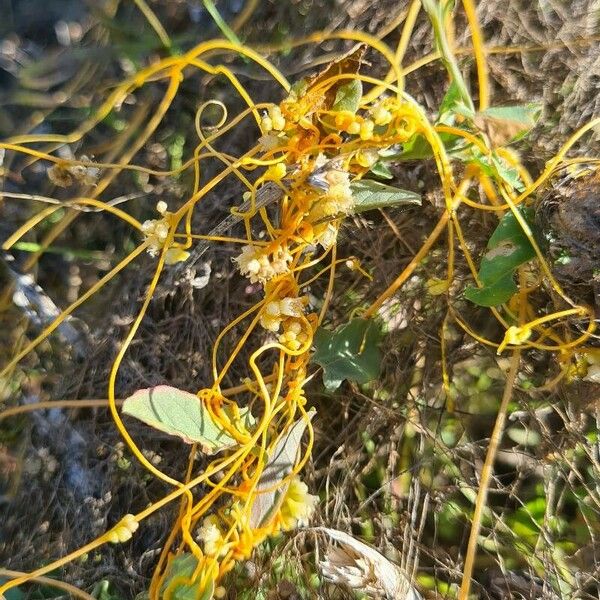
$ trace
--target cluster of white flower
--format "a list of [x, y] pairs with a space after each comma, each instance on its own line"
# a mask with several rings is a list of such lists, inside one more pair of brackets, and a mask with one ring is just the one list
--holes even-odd
[[283, 135], [277, 135], [277, 133], [270, 132], [263, 135], [258, 139], [258, 145], [260, 150], [264, 152], [268, 152], [282, 145], [285, 139]]
[[282, 113], [281, 108], [277, 105], [273, 105], [269, 107], [266, 115], [261, 118], [261, 128], [266, 133], [273, 131], [283, 131], [286, 125], [286, 121]]
[[289, 319], [283, 322], [283, 333], [279, 336], [278, 341], [283, 345], [293, 351], [299, 350], [302, 346], [306, 344], [308, 337], [307, 333], [303, 330], [301, 322], [293, 319]]
[[370, 111], [371, 117], [375, 125], [380, 126], [389, 124], [392, 120], [393, 116], [391, 112], [388, 109], [388, 105], [385, 101], [381, 101], [374, 105]]
[[146, 220], [142, 225], [142, 230], [148, 241], [148, 246], [147, 251], [152, 256], [157, 256], [160, 252], [167, 238], [169, 231], [169, 226], [164, 219], [160, 219], [156, 220]]
[[268, 253], [263, 248], [251, 245], [244, 245], [240, 255], [234, 258], [241, 273], [249, 278], [252, 283], [260, 282], [264, 284], [271, 279], [279, 275], [289, 272], [289, 265], [293, 258], [287, 248], [282, 246], [278, 247], [274, 252]]
[[319, 196], [311, 208], [309, 215], [311, 222], [315, 223], [325, 218], [351, 214], [354, 204], [350, 184], [349, 172], [336, 168], [332, 168], [325, 171], [321, 178], [326, 188], [323, 194]]
[[[334, 164], [321, 153], [315, 160], [313, 173], [310, 178], [313, 186], [322, 189], [323, 193], [316, 198], [311, 207], [308, 216], [309, 221], [313, 224], [314, 242], [319, 244], [326, 249], [335, 243], [338, 231], [338, 224], [327, 222], [332, 219], [348, 215], [352, 213], [354, 206], [354, 202], [350, 185], [350, 177], [347, 171]], [[330, 168], [325, 168], [331, 164]]]
[[216, 556], [221, 555], [226, 548], [224, 543], [223, 536], [219, 527], [219, 518], [215, 515], [210, 515], [205, 517], [197, 533], [198, 539], [203, 542], [203, 549], [205, 554], [212, 556]]
[[260, 125], [263, 135], [259, 138], [258, 143], [261, 150], [267, 152], [272, 150], [283, 144], [287, 138], [284, 132], [286, 125], [286, 120], [282, 113], [281, 108], [277, 105], [272, 105], [261, 119]]
[[283, 326], [283, 330], [278, 339], [279, 342], [294, 352], [303, 346], [308, 340], [308, 335], [303, 330], [302, 323], [298, 319], [302, 316], [306, 302], [306, 298], [287, 297], [280, 300], [271, 301], [267, 303], [260, 317], [260, 324], [269, 331], [278, 332]]
[[337, 238], [338, 230], [338, 226], [331, 223], [328, 223], [320, 227], [323, 229], [319, 231], [318, 230], [315, 236], [314, 241], [319, 244], [325, 249], [330, 248], [335, 242]]
[[260, 324], [266, 329], [273, 332], [278, 332], [282, 321], [287, 318], [292, 317], [298, 318], [302, 316], [306, 300], [302, 298], [286, 297], [281, 299], [268, 302], [265, 307], [260, 319]]
[[285, 532], [296, 527], [306, 525], [314, 510], [318, 497], [314, 495], [309, 494], [307, 485], [296, 476], [292, 479], [284, 497], [280, 511], [281, 527]]
[[[146, 220], [142, 225], [142, 230], [148, 242], [147, 252], [152, 256], [155, 257], [162, 251], [168, 236], [170, 228], [168, 217], [169, 215], [166, 202], [160, 200], [156, 206], [156, 210], [163, 217], [160, 219], [154, 219]], [[189, 257], [189, 253], [175, 246], [168, 249], [165, 256], [165, 263], [169, 265], [184, 261]]]

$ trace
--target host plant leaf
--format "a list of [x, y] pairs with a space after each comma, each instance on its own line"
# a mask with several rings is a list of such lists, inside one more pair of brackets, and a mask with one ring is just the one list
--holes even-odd
[[[257, 494], [252, 505], [250, 516], [250, 526], [254, 528], [263, 527], [272, 519], [280, 505], [289, 486], [289, 482], [283, 485], [279, 484], [292, 472], [297, 460], [302, 437], [307, 426], [307, 421], [302, 418], [297, 421], [281, 436], [268, 456], [267, 461], [256, 488]], [[311, 410], [308, 414], [309, 421], [314, 416], [315, 411]]]
[[314, 339], [315, 351], [311, 361], [323, 366], [323, 379], [325, 387], [330, 391], [337, 389], [344, 379], [360, 383], [366, 383], [376, 378], [379, 374], [381, 359], [381, 354], [378, 347], [381, 337], [381, 331], [378, 325], [373, 320], [355, 319], [333, 331], [321, 328], [316, 331]]
[[[179, 437], [188, 443], [199, 443], [205, 453], [212, 454], [236, 445], [237, 441], [218, 423], [214, 421], [211, 415], [199, 398], [195, 395], [169, 386], [162, 385], [152, 388], [139, 390], [124, 401], [123, 412], [140, 420], [154, 428]], [[254, 421], [248, 409], [244, 408], [239, 411], [239, 420], [232, 414], [225, 413], [232, 426], [242, 430], [252, 426]]]
[[382, 160], [378, 160], [371, 168], [370, 173], [374, 176], [380, 179], [392, 180], [394, 176], [392, 172], [386, 164]]
[[214, 582], [209, 580], [208, 585], [204, 590], [200, 590], [200, 583], [192, 583], [192, 578], [198, 562], [196, 558], [190, 553], [184, 553], [171, 560], [161, 590], [163, 598], [170, 598], [174, 600], [212, 600], [214, 591]]
[[353, 181], [350, 185], [351, 191], [354, 202], [354, 212], [358, 213], [379, 208], [402, 205], [420, 205], [421, 201], [421, 196], [417, 193], [387, 185], [377, 181], [371, 180], [359, 180]]
[[362, 84], [360, 80], [356, 79], [352, 79], [347, 83], [345, 83], [337, 88], [334, 102], [332, 108], [333, 111], [348, 111], [354, 113], [356, 113], [359, 107], [362, 96]]
[[[465, 297], [472, 302], [481, 306], [495, 306], [505, 303], [518, 289], [514, 279], [514, 272], [522, 264], [534, 258], [535, 252], [528, 238], [515, 217], [513, 213], [507, 213], [501, 220], [488, 242], [486, 255], [482, 258], [478, 275], [482, 285], [479, 289], [470, 285], [464, 292]], [[523, 216], [527, 219], [528, 213], [524, 212]]]

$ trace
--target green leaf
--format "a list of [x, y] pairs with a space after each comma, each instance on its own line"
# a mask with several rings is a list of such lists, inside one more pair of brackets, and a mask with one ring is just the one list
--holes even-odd
[[462, 98], [459, 86], [457, 85], [455, 81], [452, 81], [446, 93], [443, 98], [439, 108], [438, 117], [438, 123], [446, 113], [454, 113], [454, 109], [460, 104], [462, 104]]
[[372, 180], [359, 180], [351, 183], [350, 186], [354, 203], [354, 212], [359, 213], [374, 209], [407, 204], [421, 205], [421, 198], [420, 194], [410, 191], [394, 187]]
[[[405, 143], [403, 145], [402, 151], [396, 154], [387, 156], [385, 160], [419, 160], [432, 158], [433, 154], [431, 146], [425, 137], [421, 134], [417, 133]], [[459, 136], [452, 134], [442, 132], [438, 134], [441, 141], [448, 154], [452, 155], [464, 149], [466, 145], [465, 140]], [[453, 119], [445, 118], [443, 124], [453, 125]], [[452, 113], [446, 113], [447, 118]]]
[[290, 91], [290, 95], [296, 98], [296, 99], [300, 98], [304, 96], [309, 86], [308, 81], [304, 78], [294, 82], [291, 86]]
[[337, 389], [344, 379], [362, 384], [377, 378], [380, 370], [381, 354], [378, 347], [381, 337], [381, 330], [373, 320], [355, 319], [333, 331], [322, 328], [317, 329], [314, 340], [315, 350], [311, 361], [323, 367], [323, 379], [325, 387], [330, 391]]
[[[465, 297], [472, 302], [481, 306], [495, 306], [505, 303], [518, 289], [513, 278], [514, 272], [519, 266], [535, 257], [535, 252], [530, 242], [518, 222], [513, 213], [507, 213], [501, 220], [488, 242], [486, 255], [482, 258], [478, 275], [482, 285], [481, 289], [469, 286], [464, 293]], [[521, 212], [526, 221], [531, 218], [531, 211], [526, 210]]]
[[[224, 430], [221, 425], [214, 421], [208, 411], [199, 398], [195, 395], [169, 386], [162, 385], [152, 388], [139, 390], [125, 400], [122, 409], [124, 413], [134, 417], [159, 430], [179, 437], [188, 443], [199, 443], [205, 453], [212, 454], [236, 445], [237, 441]], [[230, 411], [224, 411], [232, 426], [242, 431], [252, 427], [255, 421], [247, 408], [241, 408], [239, 412], [239, 419]]]
[[336, 88], [336, 92], [335, 99], [331, 109], [333, 111], [349, 111], [353, 113], [356, 113], [359, 107], [362, 96], [362, 82], [357, 79], [353, 79], [348, 82]]
[[494, 152], [489, 155], [483, 155], [477, 148], [471, 147], [462, 159], [468, 164], [472, 163], [478, 165], [483, 172], [490, 177], [495, 179], [499, 178], [503, 180], [513, 189], [517, 191], [522, 191], [524, 186], [517, 170], [500, 157]]
[[512, 273], [503, 278], [499, 279], [492, 284], [485, 285], [480, 288], [472, 286], [467, 287], [464, 292], [465, 298], [476, 305], [490, 307], [497, 306], [506, 302], [511, 298], [513, 294], [517, 292], [518, 288], [514, 281]]
[[403, 145], [402, 151], [398, 154], [387, 159], [389, 160], [419, 160], [433, 157], [432, 147], [422, 134], [415, 134], [405, 143]]
[[541, 532], [543, 525], [546, 512], [546, 500], [543, 496], [531, 500], [519, 507], [511, 514], [507, 518], [507, 522], [510, 528], [517, 538], [526, 543], [534, 544]]
[[200, 590], [199, 583], [193, 582], [192, 577], [197, 565], [197, 559], [190, 553], [183, 553], [172, 560], [169, 565], [161, 590], [161, 597], [165, 598], [167, 597], [173, 600], [212, 600], [214, 591], [214, 582], [210, 582], [207, 588]]
[[494, 152], [492, 156], [492, 160], [498, 174], [510, 187], [519, 192], [525, 188], [517, 169], [509, 165], [504, 159], [497, 157]]
[[376, 177], [381, 179], [390, 180], [394, 178], [393, 174], [384, 161], [379, 160], [372, 166], [369, 172]]
[[515, 425], [507, 429], [506, 433], [509, 438], [517, 444], [524, 446], [537, 447], [542, 441], [540, 434], [532, 428]]
[[478, 129], [486, 134], [493, 147], [500, 147], [523, 138], [535, 125], [541, 114], [541, 106], [533, 104], [528, 105], [492, 107], [468, 117]]
[[[274, 517], [281, 504], [289, 486], [289, 481], [284, 485], [279, 485], [293, 470], [297, 460], [302, 437], [308, 422], [302, 418], [297, 421], [285, 432], [281, 436], [268, 457], [267, 461], [256, 488], [257, 494], [252, 504], [249, 522], [252, 528], [266, 527]], [[309, 420], [313, 418], [316, 411], [312, 410], [308, 413]]]
[[[4, 598], [7, 600], [21, 600], [25, 598], [25, 594], [21, 590], [19, 587], [11, 588], [11, 589], [4, 593]], [[0, 577], [0, 585], [6, 583], [7, 579], [3, 577]]]

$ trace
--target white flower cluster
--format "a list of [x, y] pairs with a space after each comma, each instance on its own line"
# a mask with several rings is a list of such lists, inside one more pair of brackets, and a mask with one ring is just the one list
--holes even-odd
[[[156, 206], [156, 210], [163, 218], [147, 220], [142, 224], [142, 230], [148, 242], [147, 252], [154, 257], [158, 256], [164, 246], [168, 236], [170, 228], [168, 217], [167, 204], [163, 201], [159, 201]], [[184, 261], [189, 257], [189, 253], [177, 247], [171, 247], [166, 251], [165, 264], [174, 264], [178, 262]]]
[[318, 232], [315, 238], [315, 242], [321, 245], [325, 249], [330, 248], [335, 242], [337, 238], [338, 226], [331, 223], [327, 223], [326, 225], [322, 226], [322, 231]]
[[320, 154], [316, 159], [314, 165], [315, 170], [312, 176], [315, 186], [323, 189], [323, 193], [316, 198], [309, 211], [308, 218], [313, 225], [315, 234], [314, 241], [327, 250], [336, 240], [339, 225], [327, 221], [353, 213], [354, 203], [351, 190], [349, 173], [341, 168], [337, 167], [325, 168], [329, 162], [324, 155]]
[[273, 332], [279, 332], [282, 326], [284, 331], [279, 335], [278, 340], [281, 344], [293, 351], [295, 351], [302, 347], [308, 340], [308, 336], [303, 330], [302, 323], [298, 319], [302, 316], [306, 302], [305, 298], [299, 298], [287, 297], [282, 299], [268, 302], [260, 318], [260, 324], [266, 329]]
[[300, 526], [306, 526], [314, 510], [318, 497], [308, 493], [308, 486], [296, 476], [291, 481], [284, 498], [280, 512], [282, 530], [287, 531]]
[[352, 212], [354, 204], [350, 186], [349, 173], [340, 169], [330, 169], [325, 172], [323, 179], [327, 186], [325, 193], [318, 198], [311, 208], [309, 217], [313, 223], [326, 218], [343, 215], [347, 215]]
[[288, 320], [283, 322], [283, 332], [278, 339], [281, 344], [293, 351], [299, 350], [308, 340], [308, 335], [303, 331], [301, 322], [294, 320]]
[[234, 258], [241, 273], [249, 278], [252, 283], [260, 282], [264, 284], [271, 279], [279, 275], [289, 272], [289, 264], [292, 260], [292, 256], [286, 248], [282, 246], [278, 247], [274, 252], [268, 253], [263, 248], [251, 245], [244, 245], [240, 255]]
[[202, 525], [199, 529], [197, 535], [198, 539], [203, 542], [203, 547], [205, 554], [212, 556], [220, 555], [226, 549], [221, 531], [218, 525], [220, 521], [216, 515], [210, 515], [204, 518]]
[[286, 121], [282, 113], [281, 108], [277, 105], [273, 105], [268, 108], [268, 113], [261, 118], [261, 128], [266, 133], [273, 131], [283, 131], [286, 125]]
[[168, 236], [169, 230], [169, 224], [166, 218], [167, 208], [167, 204], [163, 201], [159, 201], [156, 206], [156, 210], [163, 217], [160, 219], [150, 219], [145, 221], [142, 225], [142, 230], [148, 242], [149, 242], [147, 250], [150, 255], [157, 256], [162, 249]]
[[305, 302], [302, 298], [285, 297], [285, 298], [268, 302], [260, 318], [260, 324], [266, 329], [273, 332], [278, 332], [282, 321], [286, 318], [291, 317], [298, 317], [302, 316]]
[[149, 242], [147, 250], [151, 256], [157, 256], [160, 252], [167, 238], [169, 231], [169, 224], [163, 219], [156, 220], [146, 220], [142, 225], [142, 230], [148, 241]]

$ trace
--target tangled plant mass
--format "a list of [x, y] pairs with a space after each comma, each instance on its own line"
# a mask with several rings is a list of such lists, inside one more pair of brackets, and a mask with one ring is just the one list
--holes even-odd
[[[375, 37], [349, 32], [327, 35], [359, 43], [320, 73], [291, 86], [267, 60], [250, 48], [220, 39], [203, 43], [184, 54], [161, 59], [119, 84], [93, 116], [70, 135], [29, 134], [4, 141], [0, 147], [47, 163], [51, 181], [67, 188], [77, 181], [88, 190], [67, 204], [74, 209], [89, 207], [109, 212], [137, 230], [141, 244], [69, 307], [5, 366], [4, 374], [49, 336], [75, 309], [144, 252], [156, 258], [156, 268], [143, 303], [113, 363], [108, 388], [109, 405], [116, 425], [137, 459], [156, 477], [173, 486], [173, 492], [136, 515], [125, 515], [118, 524], [82, 548], [35, 571], [0, 585], [0, 593], [60, 566], [105, 543], [124, 543], [132, 537], [141, 521], [170, 502], [181, 499], [180, 513], [164, 546], [149, 591], [150, 598], [175, 598], [186, 589], [203, 599], [224, 597], [223, 577], [269, 536], [306, 524], [317, 502], [300, 476], [313, 445], [312, 411], [308, 411], [305, 387], [312, 374], [310, 363], [315, 333], [324, 320], [332, 297], [337, 269], [349, 267], [368, 275], [355, 259], [337, 258], [338, 230], [346, 217], [372, 208], [394, 204], [403, 192], [372, 178], [418, 143], [426, 146], [438, 169], [445, 203], [438, 225], [404, 272], [362, 314], [372, 318], [400, 288], [444, 231], [468, 259], [476, 289], [487, 289], [466, 244], [458, 215], [460, 205], [514, 216], [538, 259], [539, 270], [569, 308], [538, 317], [527, 299], [534, 287], [525, 285], [507, 299], [490, 304], [490, 311], [506, 330], [505, 340], [485, 340], [449, 309], [448, 314], [482, 343], [513, 351], [516, 362], [521, 346], [557, 352], [566, 372], [594, 329], [594, 319], [589, 307], [573, 303], [553, 277], [519, 208], [556, 169], [566, 165], [565, 153], [597, 120], [578, 131], [535, 181], [526, 171], [515, 152], [497, 144], [505, 130], [510, 141], [527, 127], [488, 113], [485, 64], [476, 46], [480, 106], [477, 112], [456, 69], [453, 56], [436, 24], [441, 15], [435, 2], [422, 2], [434, 24], [438, 48], [453, 81], [446, 106], [434, 120], [403, 90], [402, 50], [393, 51]], [[165, 426], [166, 416], [141, 414], [131, 399], [143, 402], [154, 393], [151, 389], [126, 401], [124, 411], [193, 443], [187, 477], [177, 481], [147, 459], [127, 431], [115, 402], [115, 383], [120, 364], [135, 336], [166, 265], [186, 264], [199, 240], [223, 242], [223, 237], [192, 234], [192, 217], [198, 204], [218, 183], [235, 176], [248, 188], [241, 201], [249, 210], [233, 211], [245, 224], [245, 238], [229, 240], [238, 247], [233, 260], [239, 275], [261, 289], [260, 299], [221, 331], [212, 350], [212, 381], [191, 399], [174, 389], [160, 407], [168, 413], [179, 405], [194, 408], [208, 425], [197, 433], [184, 432], [176, 422]], [[223, 103], [214, 99], [200, 107], [196, 121], [199, 143], [178, 171], [194, 169], [194, 187], [187, 201], [172, 213], [162, 200], [157, 207], [158, 217], [141, 223], [116, 205], [100, 200], [122, 170], [165, 175], [132, 162], [167, 114], [183, 80], [196, 70], [225, 77], [249, 107], [231, 120]], [[113, 163], [58, 159], [51, 148], [83, 140], [113, 111], [140, 87], [166, 81], [166, 92], [141, 134]], [[285, 97], [279, 104], [255, 102], [228, 66], [207, 62], [220, 53], [239, 54], [263, 67], [284, 90]], [[240, 157], [231, 157], [216, 149], [219, 138], [245, 119], [256, 120], [256, 144]], [[245, 349], [250, 351], [244, 384], [232, 391], [222, 388], [224, 380]], [[587, 330], [577, 339], [564, 339], [553, 325], [573, 316], [588, 319]], [[361, 67], [367, 49], [389, 61], [388, 74], [380, 80]], [[17, 230], [4, 244], [6, 251], [57, 207], [50, 205]], [[203, 111], [209, 106], [222, 110], [220, 122], [205, 132], [200, 124]], [[216, 157], [225, 165], [216, 176], [205, 182], [202, 162]], [[453, 281], [454, 243], [449, 249], [447, 275], [439, 293], [446, 293]], [[325, 297], [315, 299], [307, 290], [320, 277], [327, 281]], [[530, 284], [538, 278], [534, 270], [514, 264], [521, 281]], [[260, 200], [267, 184], [277, 188], [276, 199], [266, 206]], [[224, 358], [221, 349], [225, 336], [235, 336], [233, 351]], [[480, 186], [488, 203], [475, 202], [468, 193]], [[59, 226], [65, 227], [81, 213], [73, 209]], [[200, 469], [195, 466], [198, 449], [207, 457]]]

